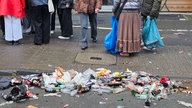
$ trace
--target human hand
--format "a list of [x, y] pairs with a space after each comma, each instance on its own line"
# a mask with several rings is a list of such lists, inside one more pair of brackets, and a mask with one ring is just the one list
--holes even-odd
[[141, 12], [139, 12], [140, 17], [141, 16]]
[[66, 5], [66, 8], [69, 8], [70, 4], [68, 2]]
[[74, 14], [78, 14], [78, 11], [74, 11]]
[[151, 21], [154, 17], [152, 16], [150, 16]]
[[97, 8], [96, 8], [95, 11], [95, 13], [97, 13], [101, 10]]

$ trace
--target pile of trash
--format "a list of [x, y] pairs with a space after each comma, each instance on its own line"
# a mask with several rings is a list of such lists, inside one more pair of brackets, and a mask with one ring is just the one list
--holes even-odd
[[57, 93], [57, 92], [70, 94], [68, 95], [72, 96], [79, 95], [91, 91], [97, 92], [100, 96], [104, 93], [115, 93], [115, 94], [123, 92], [127, 90], [131, 91], [132, 95], [137, 98], [146, 100], [145, 105], [150, 106], [151, 101], [165, 99], [171, 94], [177, 92], [181, 92], [191, 94], [192, 92], [187, 87], [183, 86], [179, 83], [164, 76], [163, 77], [155, 76], [143, 71], [137, 72], [133, 72], [128, 69], [122, 72], [113, 72], [105, 68], [99, 68], [95, 71], [91, 69], [88, 69], [84, 72], [78, 72], [74, 70], [65, 70], [60, 67], [56, 67], [54, 72], [50, 73], [46, 73], [46, 72], [38, 74], [33, 74], [29, 75], [21, 76], [22, 80], [17, 79], [15, 78], [11, 80], [11, 85], [13, 85], [13, 88], [10, 93], [6, 94], [2, 94], [3, 98], [8, 101], [18, 101], [25, 98], [32, 98], [37, 99], [39, 98], [28, 90], [29, 86], [34, 86], [40, 88], [42, 88], [45, 92], [50, 93]]

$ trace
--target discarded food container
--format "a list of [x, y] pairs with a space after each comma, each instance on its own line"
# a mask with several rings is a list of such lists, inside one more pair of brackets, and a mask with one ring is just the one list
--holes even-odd
[[99, 104], [106, 104], [106, 102], [99, 102]]
[[124, 106], [117, 106], [117, 108], [124, 108]]

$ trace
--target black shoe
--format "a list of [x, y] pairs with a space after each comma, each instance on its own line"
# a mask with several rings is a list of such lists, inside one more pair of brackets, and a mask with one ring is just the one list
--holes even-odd
[[43, 45], [40, 43], [34, 43], [34, 45]]
[[89, 47], [83, 47], [85, 48], [81, 48], [81, 50], [85, 50]]
[[8, 41], [8, 45], [14, 45], [14, 41]]
[[95, 43], [97, 42], [97, 38], [92, 38], [92, 42]]
[[14, 41], [14, 45], [19, 45], [20, 44], [19, 39], [18, 41]]

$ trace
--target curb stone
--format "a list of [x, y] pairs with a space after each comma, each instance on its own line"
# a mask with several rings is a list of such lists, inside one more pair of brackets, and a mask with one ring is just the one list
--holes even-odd
[[0, 76], [10, 76], [15, 73], [19, 75], [26, 75], [35, 74], [39, 74], [43, 72], [49, 72], [47, 73], [52, 72], [54, 71], [48, 70], [30, 70], [22, 69], [20, 70], [0, 70]]
[[[0, 70], [0, 76], [10, 76], [15, 73], [19, 75], [26, 75], [35, 74], [39, 74], [43, 72], [47, 72], [50, 73], [54, 71], [48, 70], [32, 70], [22, 69], [20, 70]], [[190, 77], [181, 77], [169, 76], [165, 76], [173, 80], [182, 81], [192, 81], [192, 78]], [[160, 75], [159, 77], [161, 77]]]

